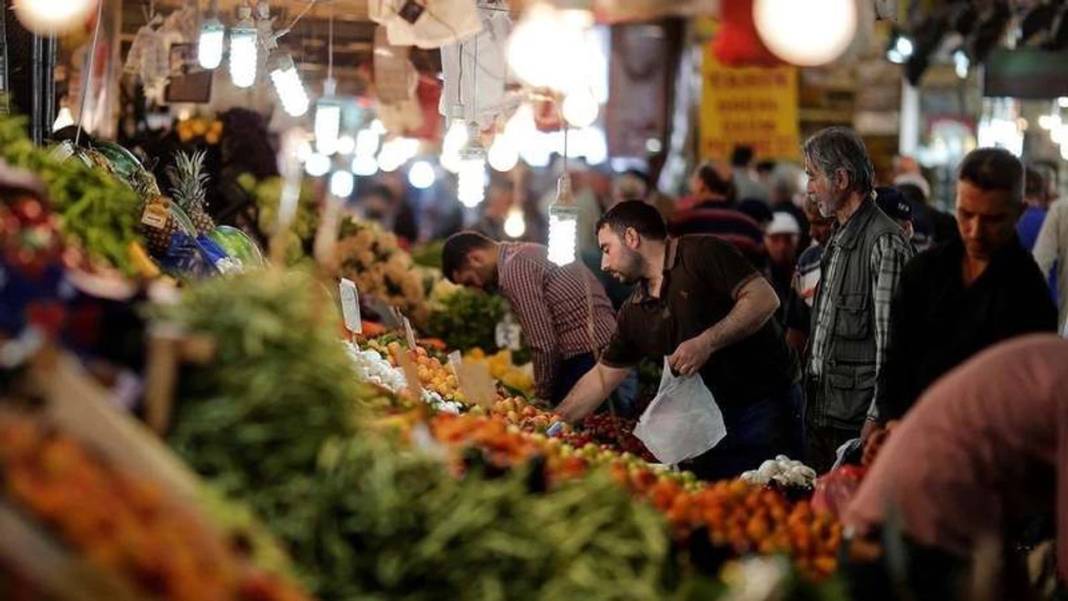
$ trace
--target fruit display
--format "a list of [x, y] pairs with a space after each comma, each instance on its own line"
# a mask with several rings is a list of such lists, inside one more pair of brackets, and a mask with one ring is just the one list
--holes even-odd
[[187, 119], [180, 120], [177, 124], [175, 128], [179, 138], [182, 143], [191, 143], [195, 141], [201, 140], [209, 145], [218, 145], [224, 132], [224, 123], [217, 119], [209, 119], [205, 117], [194, 116]]
[[[310, 249], [319, 223], [319, 205], [312, 185], [306, 182], [302, 184], [294, 218], [287, 235], [285, 259], [287, 264], [292, 265], [298, 263], [306, 258], [306, 249]], [[253, 200], [258, 212], [257, 226], [264, 239], [270, 238], [277, 226], [278, 213], [284, 182], [279, 176], [258, 180], [250, 174], [246, 173], [238, 177], [237, 181], [242, 190]]]
[[656, 459], [640, 440], [633, 433], [637, 420], [623, 418], [608, 412], [591, 414], [583, 420], [581, 426], [583, 432], [589, 436], [592, 441], [600, 444], [609, 445], [621, 452], [631, 453], [649, 462], [656, 462]]
[[464, 360], [484, 363], [488, 367], [491, 376], [510, 389], [517, 391], [528, 397], [534, 396], [534, 381], [532, 365], [528, 364], [521, 367], [514, 365], [512, 351], [505, 349], [492, 355], [488, 355], [480, 348], [476, 347], [464, 354]]
[[414, 265], [409, 254], [398, 246], [397, 238], [393, 233], [384, 231], [379, 225], [348, 218], [342, 223], [336, 253], [339, 263], [339, 277], [345, 277], [355, 282], [361, 295], [369, 295], [401, 310], [417, 328], [425, 325], [429, 316], [429, 309], [426, 302], [427, 278], [434, 279], [433, 275]]
[[73, 439], [47, 428], [28, 417], [5, 413], [0, 419], [0, 465], [5, 495], [99, 570], [118, 576], [137, 592], [164, 601], [192, 601], [204, 599], [254, 601], [298, 601], [307, 597], [280, 577], [256, 572], [240, 560], [228, 546], [193, 515], [171, 502], [155, 484], [118, 472]]
[[92, 261], [116, 268], [128, 274], [136, 272], [129, 254], [130, 245], [141, 240], [136, 230], [140, 200], [134, 191], [102, 168], [91, 167], [76, 159], [61, 159], [47, 149], [36, 147], [26, 135], [22, 119], [13, 117], [0, 118], [0, 157], [10, 165], [28, 170], [44, 182], [48, 198], [58, 218], [58, 225], [64, 236], [76, 241], [76, 246], [84, 250]]
[[503, 319], [506, 311], [506, 301], [500, 296], [453, 285], [443, 280], [432, 289], [429, 320], [427, 324], [427, 331], [430, 335], [442, 339], [449, 348], [467, 350], [480, 349], [487, 353], [497, 351], [496, 334], [497, 324]]

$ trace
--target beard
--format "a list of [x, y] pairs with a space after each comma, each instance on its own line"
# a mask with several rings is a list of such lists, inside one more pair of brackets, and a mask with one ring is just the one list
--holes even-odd
[[641, 278], [643, 270], [643, 264], [641, 255], [636, 251], [625, 249], [622, 263], [619, 268], [613, 269], [609, 269], [608, 273], [623, 284], [630, 285], [638, 282]]
[[836, 197], [832, 194], [828, 194], [824, 197], [815, 196], [815, 200], [820, 214], [825, 218], [831, 218], [835, 217], [838, 210], [842, 206], [843, 199]]

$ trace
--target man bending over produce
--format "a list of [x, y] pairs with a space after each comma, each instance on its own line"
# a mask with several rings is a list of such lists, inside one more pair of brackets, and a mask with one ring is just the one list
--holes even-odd
[[547, 247], [538, 244], [497, 242], [477, 232], [466, 231], [455, 234], [446, 241], [443, 250], [443, 273], [452, 282], [490, 292], [498, 292], [508, 300], [532, 351], [537, 396], [557, 404], [582, 375], [596, 364], [595, 354], [604, 349], [615, 330], [613, 310], [601, 284], [580, 261], [561, 267], [547, 260]]
[[772, 286], [733, 246], [708, 235], [690, 235], [668, 239], [663, 218], [656, 209], [642, 202], [624, 202], [609, 210], [597, 224], [598, 242], [603, 252], [602, 269], [623, 282], [639, 284], [618, 313], [618, 329], [601, 361], [580, 380], [556, 411], [567, 421], [582, 420], [602, 402], [644, 356], [662, 362], [666, 356], [673, 371], [684, 376], [700, 375], [721, 410], [727, 430], [726, 438], [687, 467], [705, 479], [733, 477], [786, 450], [790, 416], [801, 398], [796, 359], [786, 345], [781, 329], [772, 317], [780, 303]]

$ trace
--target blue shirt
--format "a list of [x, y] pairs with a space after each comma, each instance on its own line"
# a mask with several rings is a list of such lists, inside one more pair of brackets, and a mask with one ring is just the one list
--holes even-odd
[[1017, 224], [1017, 232], [1022, 246], [1029, 252], [1033, 250], [1047, 213], [1047, 209], [1029, 206], [1020, 218]]

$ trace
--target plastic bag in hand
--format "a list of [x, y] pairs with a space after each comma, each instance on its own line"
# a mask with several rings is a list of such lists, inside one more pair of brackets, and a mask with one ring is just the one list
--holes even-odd
[[710, 450], [726, 436], [727, 432], [722, 414], [712, 395], [699, 374], [686, 377], [674, 375], [666, 357], [658, 393], [639, 420], [634, 433], [660, 462], [671, 465], [697, 456]]
[[866, 472], [866, 468], [853, 465], [844, 465], [833, 470], [816, 481], [815, 489], [812, 500], [812, 506], [815, 510], [828, 512], [836, 516], [840, 515], [845, 509], [856, 493]]

